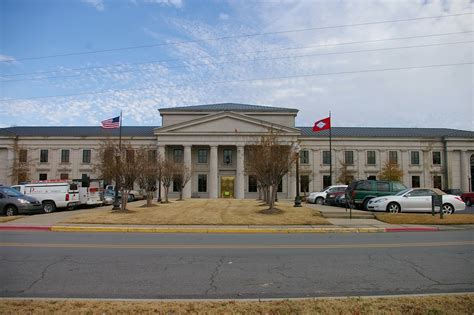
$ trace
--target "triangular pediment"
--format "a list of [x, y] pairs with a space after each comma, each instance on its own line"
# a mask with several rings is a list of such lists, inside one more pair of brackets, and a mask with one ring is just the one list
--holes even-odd
[[160, 128], [155, 130], [155, 134], [184, 133], [190, 133], [197, 134], [201, 133], [205, 134], [214, 133], [226, 134], [233, 133], [268, 133], [270, 129], [284, 133], [300, 133], [299, 129], [289, 127], [275, 124], [238, 113], [225, 111], [203, 117], [180, 123]]

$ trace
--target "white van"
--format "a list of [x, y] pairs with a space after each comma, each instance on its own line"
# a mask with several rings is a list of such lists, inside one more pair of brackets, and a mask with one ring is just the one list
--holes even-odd
[[78, 181], [77, 183], [79, 191], [79, 199], [82, 206], [100, 206], [104, 203], [101, 197], [102, 184], [103, 180], [90, 180], [89, 187], [82, 187], [82, 182]]
[[38, 181], [25, 184], [10, 186], [26, 195], [34, 197], [42, 203], [44, 212], [49, 213], [53, 212], [58, 208], [66, 208], [71, 209], [80, 205], [79, 196], [79, 192], [76, 184], [71, 184], [64, 181]]

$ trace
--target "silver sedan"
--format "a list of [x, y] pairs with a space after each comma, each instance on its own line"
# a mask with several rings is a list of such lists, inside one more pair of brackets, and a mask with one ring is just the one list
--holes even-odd
[[[397, 213], [402, 211], [411, 212], [431, 212], [432, 196], [442, 196], [442, 205], [441, 207], [444, 214], [451, 214], [457, 211], [465, 210], [466, 205], [459, 196], [449, 195], [438, 189], [434, 188], [414, 188], [408, 189], [399, 192], [395, 195], [379, 197], [371, 199], [368, 204], [367, 209], [374, 211], [383, 211]], [[439, 212], [439, 207], [436, 207], [436, 211]]]

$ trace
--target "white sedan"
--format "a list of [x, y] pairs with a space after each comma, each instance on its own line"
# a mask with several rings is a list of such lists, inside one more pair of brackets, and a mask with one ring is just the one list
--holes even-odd
[[318, 192], [312, 192], [306, 199], [308, 203], [316, 203], [322, 205], [324, 204], [324, 201], [328, 193], [345, 191], [347, 187], [347, 185], [334, 185], [336, 186], [331, 186], [325, 187], [322, 191]]
[[[378, 211], [383, 211], [397, 213], [402, 211], [425, 212], [430, 212], [432, 207], [432, 195], [442, 195], [442, 208], [443, 214], [451, 214], [457, 211], [465, 210], [465, 204], [459, 196], [449, 195], [438, 189], [432, 188], [412, 188], [401, 191], [394, 195], [372, 198], [367, 205], [367, 210]], [[439, 206], [435, 207], [437, 213], [439, 210]]]

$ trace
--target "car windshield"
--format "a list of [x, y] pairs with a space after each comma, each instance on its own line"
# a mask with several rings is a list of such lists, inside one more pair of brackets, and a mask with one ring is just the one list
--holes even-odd
[[399, 196], [403, 195], [411, 190], [412, 189], [406, 189], [401, 191], [400, 191], [394, 195]]
[[320, 192], [324, 192], [330, 188], [332, 186], [326, 186], [328, 187], [324, 187]]
[[6, 194], [11, 197], [20, 197], [24, 196], [23, 194], [16, 190], [8, 187], [2, 187], [4, 188], [0, 188], [0, 192], [2, 192]]

